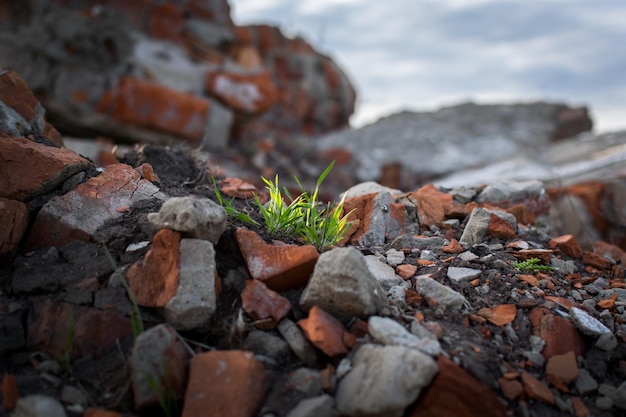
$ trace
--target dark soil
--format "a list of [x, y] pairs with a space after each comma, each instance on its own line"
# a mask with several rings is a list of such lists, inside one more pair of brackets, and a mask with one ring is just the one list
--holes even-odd
[[[63, 387], [68, 384], [79, 387], [87, 399], [87, 406], [114, 409], [126, 415], [152, 416], [162, 415], [159, 409], [133, 412], [127, 357], [132, 347], [132, 339], [121, 340], [117, 350], [99, 359], [88, 356], [67, 363], [61, 353], [56, 357], [26, 350], [26, 336], [24, 332], [32, 306], [47, 298], [83, 305], [100, 305], [128, 315], [133, 308], [124, 290], [107, 286], [115, 269], [125, 267], [140, 259], [146, 250], [130, 254], [125, 251], [129, 244], [152, 240], [155, 230], [147, 220], [147, 214], [158, 210], [161, 203], [156, 199], [135, 205], [127, 215], [106, 225], [95, 234], [96, 242], [89, 243], [75, 241], [61, 248], [46, 248], [19, 255], [13, 264], [0, 267], [0, 373], [16, 374], [21, 396], [40, 393], [60, 398]], [[401, 313], [410, 317], [419, 309], [428, 321], [439, 323], [444, 332], [441, 342], [444, 350], [459, 358], [461, 366], [497, 393], [496, 381], [502, 374], [502, 363], [516, 364], [523, 360], [522, 352], [529, 349], [530, 324], [527, 316], [520, 313], [512, 324], [519, 339], [518, 345], [511, 345], [504, 333], [503, 328], [489, 324], [463, 325], [467, 317], [462, 313], [444, 314], [438, 307], [421, 304]], [[248, 318], [239, 317], [241, 302], [239, 296], [248, 274], [233, 233], [241, 223], [229, 221], [228, 228], [216, 246], [217, 269], [223, 286], [213, 324], [208, 332], [183, 334], [190, 345], [200, 350], [241, 348], [246, 332], [253, 327]], [[481, 264], [464, 264], [456, 260], [449, 264], [438, 262], [435, 267], [421, 267], [417, 273], [431, 273], [444, 266], [434, 278], [463, 294], [473, 310], [501, 304], [517, 304], [510, 296], [512, 290], [523, 285], [514, 277], [517, 272], [512, 266], [494, 269]], [[199, 167], [191, 156], [182, 150], [147, 146], [140, 151], [132, 151], [122, 161], [136, 167], [145, 162], [152, 165], [161, 182], [162, 191], [171, 196], [198, 195], [216, 200], [208, 166]], [[584, 366], [599, 380], [618, 387], [625, 377], [626, 343], [620, 342], [617, 349], [607, 352], [592, 347], [591, 340], [587, 340], [588, 348]], [[278, 416], [285, 416], [297, 398], [281, 382], [286, 372], [302, 365], [294, 355], [279, 362], [268, 360], [266, 365], [277, 378], [264, 409]], [[475, 267], [483, 270], [479, 287], [489, 282], [489, 292], [484, 293], [469, 284], [454, 285], [445, 276], [445, 265]], [[518, 415], [550, 416], [569, 415], [534, 400], [521, 405], [511, 404], [510, 409], [518, 408]], [[300, 291], [291, 291], [285, 294], [294, 306], [291, 319], [300, 319], [305, 315], [297, 308]], [[76, 284], [88, 278], [97, 278], [99, 289], [93, 293], [77, 288]], [[162, 320], [155, 311], [142, 308], [142, 316], [147, 327]], [[595, 417], [618, 415], [596, 409], [593, 398], [584, 398], [585, 403]], [[33, 365], [53, 359], [62, 365], [60, 369], [40, 370]], [[556, 272], [559, 287], [570, 291], [570, 283]], [[233, 200], [240, 208], [253, 211], [253, 207], [248, 201]], [[503, 251], [497, 255], [505, 263], [515, 259]], [[546, 235], [524, 237], [545, 244]], [[405, 262], [417, 265], [417, 258], [409, 253]], [[321, 370], [328, 363], [338, 364], [327, 358], [318, 363]], [[269, 241], [263, 230], [247, 225]], [[462, 231], [460, 227], [450, 233], [458, 239]], [[377, 248], [361, 248], [364, 253], [375, 253]], [[528, 303], [528, 309], [545, 301], [537, 299], [536, 303]], [[0, 409], [0, 416], [9, 416], [9, 412]], [[17, 281], [23, 282], [19, 291], [14, 286]], [[259, 213], [253, 213], [260, 222]], [[80, 416], [80, 412], [68, 414]]]

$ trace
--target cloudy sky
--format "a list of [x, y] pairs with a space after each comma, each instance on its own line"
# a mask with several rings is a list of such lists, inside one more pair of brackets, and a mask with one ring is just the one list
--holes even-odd
[[375, 121], [379, 117], [404, 109], [426, 111], [466, 101], [493, 103], [525, 101], [543, 99], [590, 107], [597, 132], [626, 129], [626, 0], [272, 0], [230, 0], [233, 18], [237, 24], [270, 23], [280, 26], [286, 34], [303, 36], [319, 50], [333, 57], [350, 77], [358, 92], [357, 109], [350, 122], [356, 127]]

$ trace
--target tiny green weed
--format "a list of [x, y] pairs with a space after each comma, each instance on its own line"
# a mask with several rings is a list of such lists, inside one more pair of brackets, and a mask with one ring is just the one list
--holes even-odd
[[554, 267], [540, 264], [541, 260], [538, 258], [531, 258], [521, 262], [517, 261], [513, 262], [513, 265], [516, 269], [536, 272], [537, 271], [553, 271], [559, 269]]
[[[136, 299], [132, 290], [126, 280], [122, 276], [121, 282], [131, 302], [133, 310], [130, 315], [131, 323], [131, 328], [133, 335], [133, 339], [136, 339], [144, 330], [144, 326], [141, 314], [138, 303]], [[117, 269], [117, 264], [113, 258], [107, 246], [103, 244], [105, 253], [109, 261], [112, 265], [114, 269]]]
[[154, 393], [157, 398], [161, 408], [166, 417], [173, 417], [179, 415], [179, 408], [176, 394], [172, 388], [165, 364], [162, 362], [161, 367], [163, 378], [161, 381], [165, 384], [160, 384], [155, 380], [154, 376], [149, 374], [145, 375], [146, 379], [151, 391]]
[[271, 235], [275, 235], [279, 233], [289, 236], [296, 235], [302, 221], [303, 212], [302, 201], [302, 195], [293, 199], [286, 188], [284, 190], [285, 196], [292, 202], [287, 204], [280, 190], [279, 185], [278, 174], [276, 174], [274, 182], [262, 177], [262, 181], [266, 184], [266, 188], [269, 193], [269, 200], [266, 206], [260, 202], [258, 195], [255, 195], [255, 203], [259, 209], [264, 218], [266, 227]]
[[[263, 216], [266, 228], [270, 235], [280, 235], [302, 238], [304, 242], [315, 246], [320, 252], [340, 242], [351, 224], [347, 219], [351, 212], [343, 215], [344, 199], [334, 206], [329, 203], [325, 206], [319, 201], [319, 187], [330, 172], [334, 165], [334, 160], [322, 173], [317, 180], [315, 188], [312, 194], [307, 193], [297, 177], [293, 177], [302, 190], [301, 194], [293, 198], [285, 187], [281, 192], [279, 184], [279, 176], [275, 176], [274, 181], [261, 177], [269, 194], [269, 201], [265, 205], [261, 203], [259, 197], [255, 194], [255, 204]], [[218, 201], [230, 216], [250, 224], [258, 225], [253, 219], [233, 207], [232, 201], [226, 201], [221, 195], [213, 179], [215, 191]], [[286, 203], [285, 198], [291, 203]]]
[[[347, 220], [351, 212], [342, 216], [345, 198], [345, 195], [337, 205], [333, 207], [329, 202], [325, 208], [320, 208], [320, 203], [318, 200], [319, 187], [334, 166], [334, 160], [324, 171], [317, 180], [315, 190], [311, 196], [303, 190], [302, 194], [299, 197], [302, 201], [304, 217], [298, 230], [300, 236], [304, 239], [306, 243], [314, 245], [320, 252], [338, 243], [343, 238], [351, 223]], [[301, 188], [303, 188], [298, 179], [294, 178]]]
[[232, 217], [242, 222], [250, 225], [259, 226], [259, 224], [247, 214], [240, 211], [235, 208], [232, 203], [233, 199], [229, 200], [225, 200], [218, 188], [214, 177], [212, 177], [213, 186], [216, 197], [219, 203], [224, 209], [228, 216]]

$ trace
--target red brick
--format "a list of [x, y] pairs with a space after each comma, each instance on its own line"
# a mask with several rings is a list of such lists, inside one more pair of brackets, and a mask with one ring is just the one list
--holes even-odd
[[40, 103], [35, 96], [30, 90], [28, 86], [19, 76], [15, 71], [4, 71], [0, 73], [0, 101], [17, 112], [20, 115], [29, 123], [33, 122], [37, 117], [38, 112], [42, 110]]
[[337, 67], [330, 59], [322, 59], [322, 66], [328, 88], [332, 91], [336, 91], [340, 88], [341, 84], [341, 76]]
[[123, 77], [116, 87], [104, 94], [98, 106], [100, 112], [109, 114], [115, 121], [143, 127], [176, 135], [196, 141], [200, 140], [204, 134], [210, 108], [210, 104], [208, 100], [201, 98], [149, 82], [130, 77]]
[[502, 393], [504, 397], [511, 401], [519, 397], [524, 391], [522, 384], [516, 380], [512, 380], [500, 377], [498, 380], [498, 384]]
[[513, 214], [518, 224], [531, 225], [536, 225], [536, 219], [535, 215], [531, 209], [527, 206], [522, 204], [516, 204], [504, 210], [511, 214]]
[[548, 359], [546, 365], [546, 373], [552, 375], [565, 384], [569, 384], [578, 378], [579, 371], [577, 361], [573, 351], [570, 351], [561, 355], [555, 355]]
[[253, 74], [242, 74], [231, 72], [222, 72], [209, 71], [206, 76], [205, 83], [205, 87], [208, 93], [213, 95], [229, 107], [236, 111], [252, 114], [258, 114], [268, 109], [275, 104], [278, 98], [278, 94], [271, 77], [267, 71], [260, 72]]
[[146, 307], [164, 307], [170, 299], [176, 295], [179, 286], [180, 246], [180, 233], [167, 229], [161, 229], [154, 235], [151, 248], [146, 254], [143, 260], [132, 265], [126, 273], [126, 277], [139, 305]]
[[526, 260], [534, 258], [539, 258], [542, 264], [546, 265], [550, 265], [551, 260], [553, 251], [548, 249], [525, 249], [510, 253], [518, 259], [522, 260]]
[[255, 194], [256, 195], [262, 194], [257, 188], [257, 187], [239, 178], [225, 178], [220, 185], [220, 190], [225, 196], [242, 199], [253, 199]]
[[555, 404], [555, 399], [554, 395], [547, 386], [528, 372], [522, 372], [522, 375], [521, 375], [525, 393], [532, 399], [539, 400], [543, 402], [551, 405]]
[[607, 269], [611, 267], [611, 262], [607, 259], [600, 255], [596, 253], [588, 251], [584, 251], [583, 254], [582, 261], [585, 265], [594, 267], [595, 268], [601, 270]]
[[596, 241], [593, 245], [593, 252], [604, 257], [608, 257], [612, 259], [617, 262], [626, 254], [626, 252], [620, 248], [616, 246], [603, 241]]
[[[68, 350], [71, 360], [92, 354], [97, 360], [118, 348], [118, 342], [132, 335], [132, 330], [130, 320], [119, 313], [65, 303], [60, 303], [47, 298], [33, 305], [28, 318], [27, 345], [29, 350], [46, 352], [56, 358], [65, 355]], [[73, 334], [72, 345], [67, 346], [68, 334]]]
[[92, 241], [94, 233], [108, 221], [122, 216], [125, 211], [135, 203], [147, 199], [154, 198], [158, 192], [158, 188], [146, 180], [140, 179], [140, 174], [127, 164], [114, 164], [106, 167], [105, 171], [98, 175], [79, 185], [64, 195], [52, 198], [39, 212], [26, 243], [27, 247], [63, 246], [73, 240]]
[[73, 175], [88, 168], [92, 164], [74, 152], [64, 148], [58, 148], [33, 142], [24, 138], [7, 138], [0, 141], [0, 197], [21, 200], [49, 192], [57, 188], [67, 179]]
[[580, 334], [571, 321], [553, 314], [547, 309], [539, 307], [532, 310], [529, 316], [531, 322], [532, 332], [543, 339], [546, 343], [542, 352], [543, 356], [548, 359], [555, 355], [561, 355], [573, 351], [577, 357], [581, 355], [585, 352], [584, 342]]
[[16, 406], [19, 395], [19, 389], [17, 383], [17, 379], [15, 375], [11, 374], [5, 373], [2, 379], [2, 406], [4, 410], [12, 410]]
[[298, 324], [302, 329], [307, 339], [323, 352], [330, 357], [344, 356], [348, 353], [348, 349], [345, 344], [346, 336], [346, 331], [341, 322], [317, 306], [314, 306], [310, 309], [308, 318], [299, 321]]
[[486, 318], [490, 322], [498, 326], [504, 326], [509, 323], [515, 320], [517, 313], [517, 309], [515, 305], [511, 304], [504, 304], [489, 308], [482, 308], [476, 313], [480, 316]]
[[398, 265], [396, 269], [396, 272], [402, 279], [407, 280], [414, 276], [417, 271], [417, 266], [409, 264], [401, 264], [403, 265]]
[[413, 196], [417, 202], [418, 210], [418, 214], [420, 226], [427, 227], [433, 225], [438, 225], [446, 219], [445, 212], [453, 206], [453, 196], [449, 194], [438, 191], [433, 184], [427, 184], [416, 191]]
[[592, 415], [580, 397], [571, 397], [571, 401], [575, 416], [578, 417], [587, 417]]
[[185, 22], [180, 7], [175, 4], [167, 2], [162, 4], [155, 4], [150, 11], [148, 15], [147, 32], [149, 36], [158, 39], [163, 39], [179, 42], [183, 41], [183, 35], [185, 27]]
[[451, 239], [450, 244], [441, 248], [444, 253], [448, 253], [457, 254], [465, 251], [465, 248], [455, 239]]
[[275, 291], [280, 291], [303, 288], [307, 284], [312, 273], [319, 254], [313, 245], [300, 246], [296, 245], [270, 245], [254, 232], [244, 228], [239, 228], [236, 233], [238, 244], [252, 278], [262, 281], [271, 289]]
[[246, 281], [244, 290], [241, 292], [242, 306], [243, 310], [255, 320], [271, 319], [272, 321], [261, 327], [266, 328], [274, 328], [278, 322], [288, 314], [292, 308], [291, 304], [287, 299], [276, 292], [269, 289], [263, 282], [254, 279]]
[[60, 132], [49, 123], [47, 121], [44, 126], [43, 132], [43, 136], [59, 147], [64, 147], [64, 143], [63, 138]]
[[18, 201], [0, 198], [0, 264], [4, 260], [12, 258], [15, 254], [28, 226], [29, 218], [29, 213], [25, 204]]
[[143, 164], [136, 168], [135, 168], [137, 172], [141, 175], [142, 179], [145, 179], [156, 185], [160, 184], [160, 180], [156, 173], [155, 173], [153, 168], [151, 164], [147, 163], [143, 163]]
[[349, 198], [344, 201], [344, 212], [351, 213], [348, 217], [348, 221], [352, 222], [352, 226], [348, 229], [344, 238], [352, 242], [357, 242], [361, 236], [369, 230], [371, 214], [373, 210], [373, 203], [376, 193], [370, 193], [365, 195]]
[[409, 417], [428, 417], [432, 416], [443, 417], [505, 417], [507, 413], [505, 407], [491, 390], [449, 359], [439, 355], [437, 362], [439, 371], [430, 385], [405, 415]]
[[488, 231], [489, 235], [502, 240], [507, 241], [517, 237], [517, 232], [509, 222], [499, 216], [492, 214], [490, 220], [488, 227]]
[[550, 240], [549, 244], [551, 248], [557, 248], [566, 255], [575, 259], [580, 259], [583, 254], [583, 250], [573, 235], [567, 234], [557, 237]]
[[257, 361], [251, 352], [235, 351], [215, 351], [197, 354], [190, 362], [190, 375], [183, 406], [182, 417], [253, 417], [260, 406], [267, 388], [267, 375], [261, 363]]

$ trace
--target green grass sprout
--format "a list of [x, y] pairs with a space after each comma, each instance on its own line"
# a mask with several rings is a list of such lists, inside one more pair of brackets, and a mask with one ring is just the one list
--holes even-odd
[[266, 188], [269, 193], [269, 200], [265, 206], [260, 201], [258, 195], [255, 194], [255, 202], [264, 218], [266, 227], [271, 235], [276, 235], [279, 233], [289, 236], [293, 236], [297, 234], [303, 216], [302, 195], [292, 199], [287, 189], [284, 189], [285, 196], [292, 201], [287, 205], [279, 187], [279, 183], [278, 174], [276, 174], [274, 182], [262, 177], [262, 181], [266, 184]]
[[258, 222], [257, 222], [248, 215], [238, 210], [234, 207], [232, 203], [234, 199], [229, 200], [225, 200], [222, 195], [218, 188], [214, 177], [212, 177], [213, 187], [214, 185], [214, 191], [219, 204], [223, 207], [226, 212], [228, 216], [232, 217], [242, 222], [250, 225], [259, 226]]
[[[131, 328], [134, 341], [144, 330], [144, 325], [138, 303], [134, 294], [128, 283], [123, 276], [120, 280], [126, 292], [132, 305], [132, 310], [130, 314]], [[112, 265], [114, 269], [117, 269], [117, 264], [114, 259], [107, 246], [103, 245], [105, 253], [109, 261]]]
[[525, 261], [520, 262], [518, 261], [513, 262], [513, 265], [516, 269], [536, 272], [537, 271], [553, 271], [559, 269], [554, 267], [540, 264], [541, 260], [535, 257], [536, 258], [531, 258]]
[[[263, 216], [265, 225], [269, 234], [274, 236], [279, 235], [301, 238], [305, 243], [314, 245], [321, 252], [340, 242], [351, 224], [347, 219], [351, 213], [344, 214], [344, 197], [336, 206], [328, 203], [324, 206], [319, 200], [319, 188], [334, 166], [334, 160], [322, 173], [317, 180], [315, 188], [312, 194], [307, 193], [298, 178], [293, 177], [301, 189], [301, 194], [293, 198], [285, 187], [281, 192], [278, 175], [272, 180], [261, 177], [269, 194], [269, 200], [266, 204], [262, 204], [258, 195], [255, 195], [255, 204]], [[221, 195], [213, 179], [215, 191], [218, 201], [226, 211], [228, 215], [250, 224], [259, 225], [254, 220], [234, 208], [231, 201], [226, 201]]]
[[[352, 211], [344, 215], [343, 214], [345, 195], [337, 205], [333, 207], [329, 202], [324, 209], [318, 199], [319, 187], [332, 169], [334, 165], [334, 160], [322, 173], [316, 183], [316, 188], [311, 196], [303, 190], [301, 197], [304, 214], [304, 218], [298, 231], [300, 235], [306, 243], [314, 245], [320, 252], [338, 243], [343, 238], [351, 223], [347, 220]], [[298, 179], [294, 178], [302, 190], [303, 188]]]

